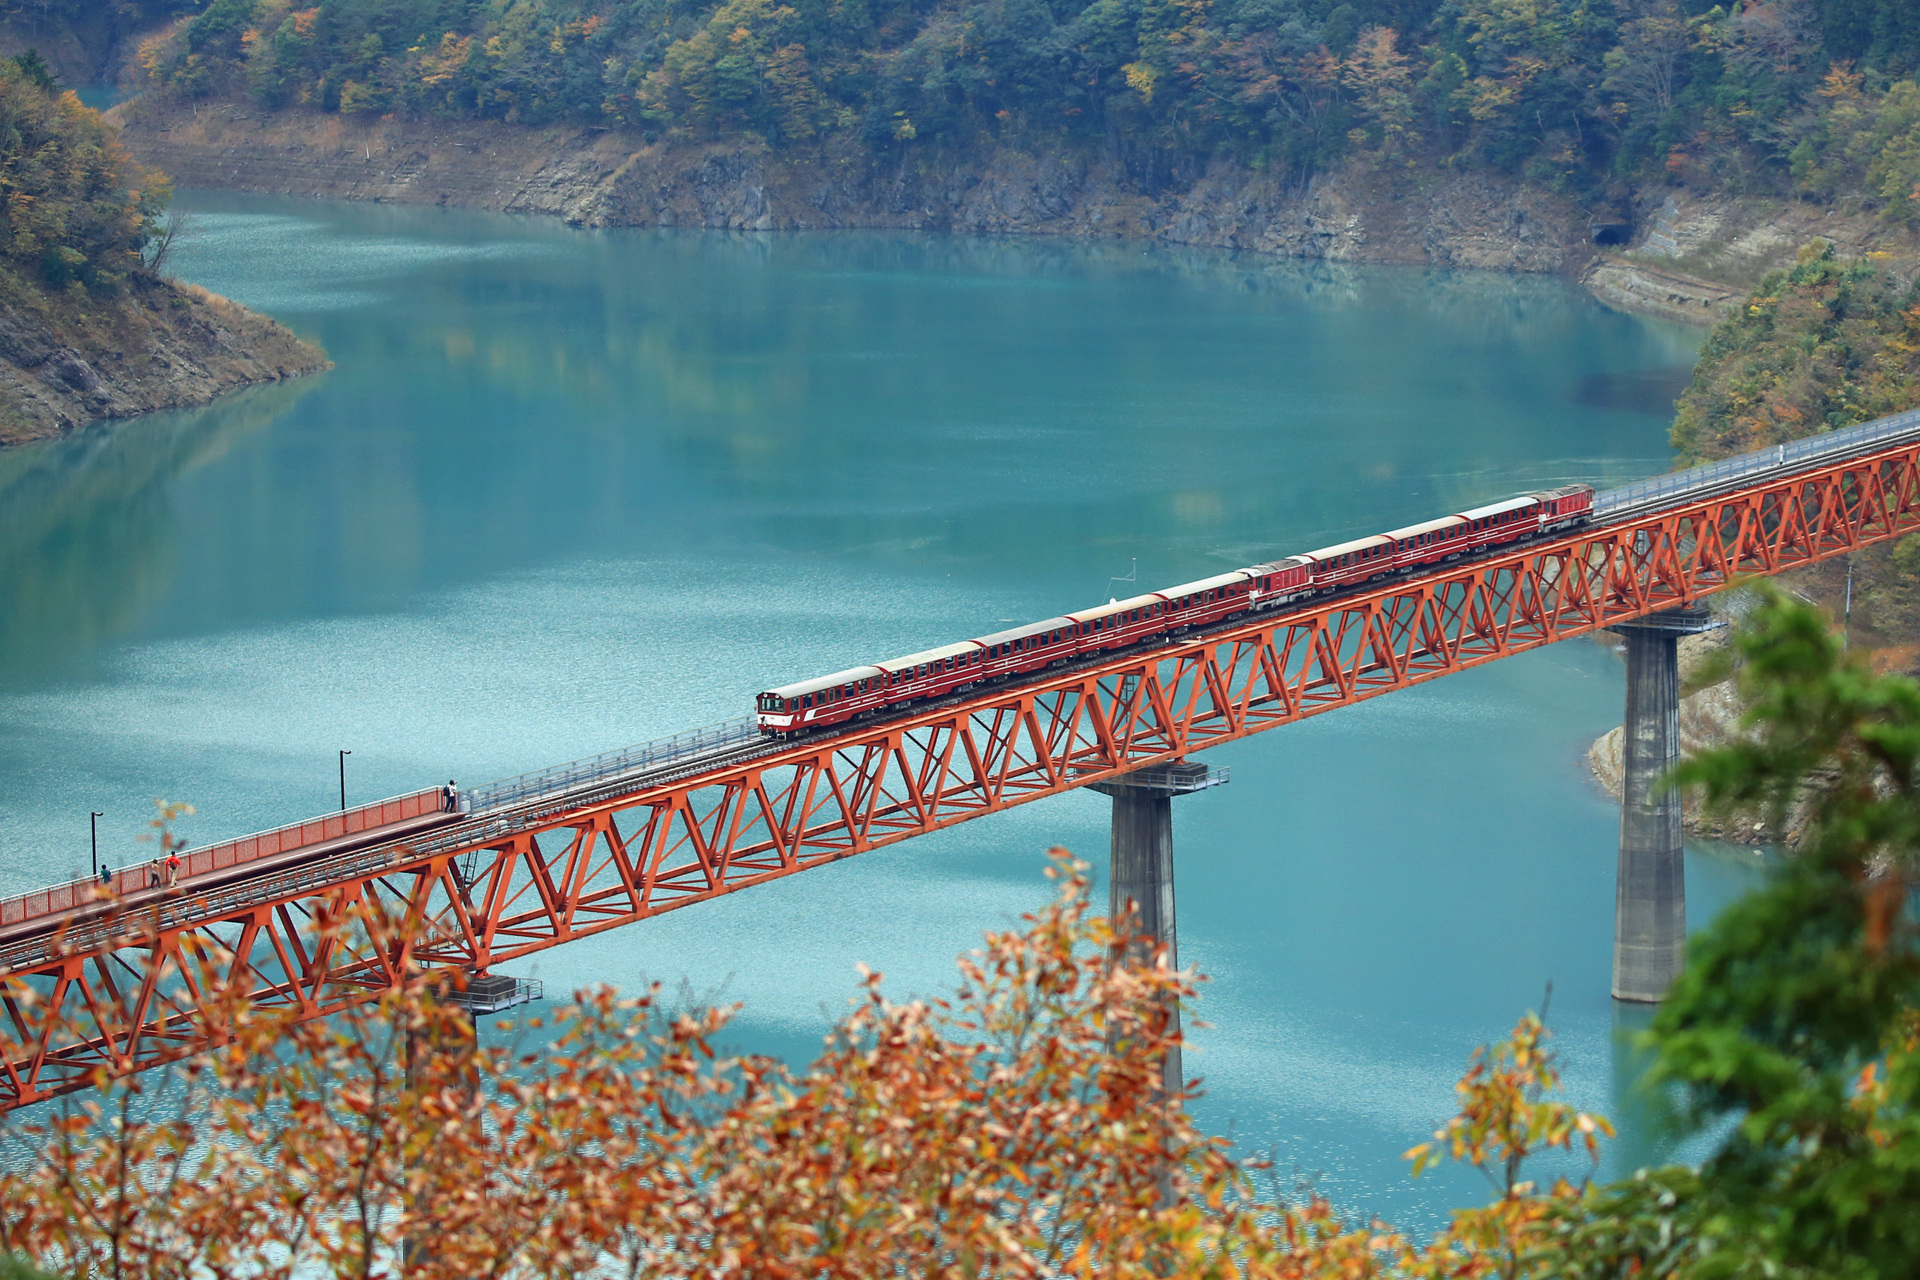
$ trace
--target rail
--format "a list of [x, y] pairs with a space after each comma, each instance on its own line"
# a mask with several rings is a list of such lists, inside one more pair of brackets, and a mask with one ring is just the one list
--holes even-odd
[[1666, 505], [1746, 477], [1793, 470], [1901, 438], [1920, 437], [1920, 409], [1892, 415], [1877, 420], [1610, 489], [1595, 495], [1593, 515], [1599, 521], [1631, 511]]
[[[438, 811], [443, 803], [440, 788], [430, 788], [317, 818], [310, 819], [182, 853], [181, 879], [191, 877]], [[0, 900], [0, 925], [12, 924], [76, 909], [94, 901], [100, 888], [119, 896], [151, 887], [160, 876], [161, 860], [156, 857], [110, 873], [109, 880], [82, 879]]]
[[743, 717], [491, 783], [463, 793], [464, 810], [477, 815], [563, 792], [572, 792], [584, 785], [627, 774], [648, 771], [760, 739], [755, 717]]

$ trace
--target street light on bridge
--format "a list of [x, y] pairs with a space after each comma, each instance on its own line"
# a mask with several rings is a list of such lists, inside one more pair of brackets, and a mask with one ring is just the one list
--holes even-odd
[[344, 766], [345, 757], [352, 752], [346, 749], [342, 749], [338, 751], [339, 761], [340, 810], [344, 812], [347, 808], [346, 799]]

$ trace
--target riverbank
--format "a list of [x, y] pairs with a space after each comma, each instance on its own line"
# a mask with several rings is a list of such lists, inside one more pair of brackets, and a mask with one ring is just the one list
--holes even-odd
[[46, 292], [0, 269], [0, 446], [56, 437], [92, 421], [197, 406], [240, 387], [294, 377], [331, 368], [325, 353], [273, 320], [199, 288], [141, 275], [131, 276], [122, 294], [102, 299]]

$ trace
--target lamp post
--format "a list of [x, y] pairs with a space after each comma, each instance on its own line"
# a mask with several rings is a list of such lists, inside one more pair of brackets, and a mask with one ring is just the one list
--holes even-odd
[[90, 811], [90, 826], [93, 872], [94, 879], [99, 880], [99, 868], [97, 844], [97, 819], [105, 813]]
[[345, 756], [352, 754], [350, 750], [342, 749], [338, 752], [339, 758], [340, 802], [340, 808], [343, 813], [347, 809], [346, 798], [344, 764]]

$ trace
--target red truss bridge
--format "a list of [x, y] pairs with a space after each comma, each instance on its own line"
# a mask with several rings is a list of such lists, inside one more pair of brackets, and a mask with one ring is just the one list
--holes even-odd
[[[465, 813], [444, 813], [433, 791], [192, 853], [174, 885], [118, 881], [109, 895], [84, 882], [0, 902], [0, 972], [10, 977], [0, 1108], [16, 1107], [189, 1056], [217, 1041], [234, 1002], [311, 1017], [374, 998], [411, 966], [478, 974], [553, 946], [1122, 774], [1507, 656], [1698, 600], [1742, 576], [1777, 573], [1920, 529], [1920, 412], [1599, 493], [1591, 524], [1331, 597], [1106, 654], [788, 743], [763, 738], [750, 717], [469, 792]], [[368, 927], [316, 941], [314, 922], [355, 907]]]

